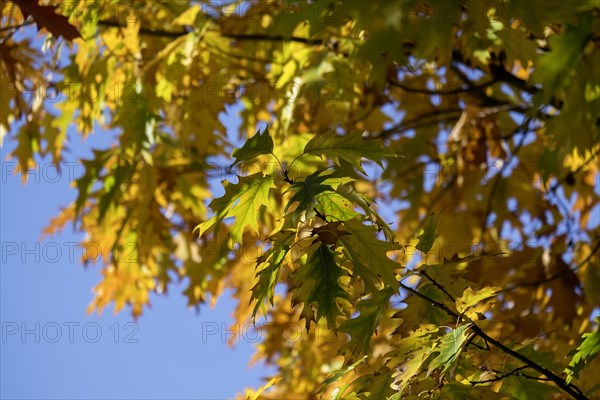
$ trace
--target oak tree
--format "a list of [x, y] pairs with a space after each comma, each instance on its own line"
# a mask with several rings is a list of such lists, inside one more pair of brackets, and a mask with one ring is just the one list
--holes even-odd
[[[35, 159], [61, 161], [72, 135], [86, 136], [97, 130], [115, 130], [118, 142], [81, 160], [86, 172], [76, 182], [77, 198], [48, 225], [50, 235], [71, 222], [102, 250], [103, 270], [89, 312], [100, 311], [110, 304], [140, 316], [152, 295], [180, 289], [191, 307], [202, 307], [231, 288], [239, 302], [234, 315], [238, 323], [254, 322], [262, 338], [254, 356], [277, 367], [263, 388], [240, 393], [240, 398], [291, 399], [504, 399], [599, 398], [600, 338], [597, 315], [600, 305], [599, 233], [600, 7], [598, 0], [408, 0], [146, 1], [114, 0], [50, 1], [1, 1], [0, 55], [2, 76], [0, 124], [3, 140], [16, 142], [13, 154], [24, 177]], [[285, 329], [302, 326], [297, 340], [287, 340]], [[123, 248], [134, 245], [136, 257], [120, 257]], [[238, 120], [237, 130], [227, 130], [225, 120]]]

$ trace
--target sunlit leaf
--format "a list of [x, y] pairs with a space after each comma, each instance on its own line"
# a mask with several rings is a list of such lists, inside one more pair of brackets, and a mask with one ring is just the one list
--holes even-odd
[[361, 133], [357, 132], [343, 136], [336, 135], [334, 131], [324, 134], [315, 136], [312, 140], [308, 142], [304, 150], [304, 154], [309, 154], [324, 155], [331, 158], [340, 166], [340, 159], [348, 161], [359, 171], [364, 172], [361, 162], [361, 158], [367, 158], [376, 162], [381, 166], [383, 166], [381, 159], [384, 157], [395, 157], [395, 153], [382, 149], [379, 143], [372, 141], [364, 140]]
[[[600, 329], [596, 328], [595, 332], [583, 334], [582, 338], [583, 340], [581, 343], [573, 353], [569, 366], [564, 370], [567, 374], [567, 384], [574, 378], [578, 378], [581, 370], [586, 367], [589, 363], [600, 351]], [[596, 317], [596, 324], [600, 324], [600, 317]]]
[[233, 166], [239, 163], [251, 160], [260, 155], [272, 153], [274, 145], [267, 127], [263, 132], [257, 131], [255, 135], [244, 143], [244, 144], [241, 148], [233, 150], [232, 155], [236, 160], [232, 165]]

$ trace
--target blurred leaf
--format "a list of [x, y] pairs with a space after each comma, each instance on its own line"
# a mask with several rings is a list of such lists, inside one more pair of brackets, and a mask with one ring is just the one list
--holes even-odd
[[82, 37], [75, 27], [68, 22], [68, 18], [62, 15], [56, 13], [57, 6], [51, 5], [42, 5], [38, 4], [38, 0], [16, 0], [15, 2], [22, 11], [25, 18], [31, 16], [39, 27], [37, 28], [45, 28], [56, 37], [61, 36], [70, 41]]

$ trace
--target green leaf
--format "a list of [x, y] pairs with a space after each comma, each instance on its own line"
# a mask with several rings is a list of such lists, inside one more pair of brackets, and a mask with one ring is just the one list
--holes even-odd
[[232, 155], [236, 159], [231, 167], [232, 167], [239, 163], [248, 161], [260, 155], [267, 154], [272, 154], [274, 144], [267, 127], [261, 134], [259, 129], [254, 136], [246, 141], [242, 147], [234, 149]]
[[257, 261], [257, 269], [260, 268], [260, 271], [256, 274], [258, 281], [252, 289], [252, 298], [256, 300], [256, 304], [253, 311], [253, 317], [254, 319], [259, 308], [264, 307], [264, 303], [266, 299], [273, 305], [274, 289], [277, 283], [277, 277], [284, 259], [291, 248], [295, 235], [295, 231], [286, 231], [284, 232], [279, 232], [271, 238], [272, 246], [265, 254], [261, 255]]
[[554, 93], [566, 83], [572, 71], [578, 63], [584, 48], [591, 35], [592, 19], [590, 15], [581, 17], [577, 26], [567, 24], [563, 33], [552, 36], [549, 40], [551, 51], [540, 56], [533, 73], [531, 79], [543, 85], [542, 101], [546, 102], [551, 99]]
[[131, 165], [120, 165], [115, 168], [114, 173], [105, 178], [104, 185], [104, 192], [100, 198], [98, 204], [98, 208], [99, 212], [97, 221], [100, 224], [103, 220], [111, 204], [118, 202], [123, 192], [122, 185], [123, 183], [127, 183], [127, 180], [130, 179], [134, 170], [135, 166]]
[[426, 254], [430, 251], [435, 241], [435, 237], [437, 224], [437, 218], [434, 214], [430, 214], [425, 220], [423, 229], [423, 233], [417, 237], [418, 242], [415, 248]]
[[314, 390], [318, 393], [322, 393], [325, 388], [330, 384], [337, 381], [349, 373], [355, 370], [357, 366], [362, 365], [369, 356], [364, 356], [345, 368], [338, 369], [329, 374], [329, 376]]
[[468, 308], [475, 305], [481, 301], [496, 295], [500, 288], [496, 287], [485, 287], [480, 290], [473, 290], [470, 286], [464, 290], [462, 297], [456, 299], [456, 307], [459, 312], [462, 313]]
[[466, 331], [470, 326], [468, 323], [452, 330], [441, 338], [438, 349], [433, 351], [437, 351], [440, 353], [429, 363], [429, 373], [443, 366], [442, 374], [443, 374], [450, 369], [458, 358], [462, 350], [465, 343], [471, 335]]
[[[510, 400], [506, 395], [497, 393], [484, 386], [478, 386], [466, 385], [455, 382], [450, 382], [442, 386], [440, 399], [449, 400]], [[529, 399], [546, 399], [547, 397], [536, 396]]]
[[502, 385], [500, 389], [501, 393], [510, 395], [513, 398], [519, 400], [542, 399], [551, 399], [560, 390], [546, 383], [536, 381], [532, 379], [516, 376], [518, 375], [512, 375], [502, 379]]
[[[425, 344], [426, 340], [423, 340], [423, 346], [403, 356], [403, 362], [401, 366], [400, 372], [397, 377], [400, 388], [404, 388], [413, 378], [419, 374], [422, 367], [432, 352], [432, 349]], [[412, 338], [407, 339], [411, 340]]]
[[384, 367], [382, 372], [381, 370], [376, 373], [362, 376], [355, 382], [357, 387], [363, 387], [357, 393], [362, 394], [368, 393], [368, 399], [387, 399], [396, 392], [391, 386], [394, 381], [392, 375], [392, 371]]
[[561, 364], [556, 361], [552, 352], [545, 351], [541, 351], [536, 348], [536, 343], [531, 341], [526, 341], [525, 344], [518, 345], [513, 348], [518, 352], [518, 353], [539, 364], [544, 366], [550, 370], [558, 370], [561, 368]]
[[367, 158], [372, 160], [383, 167], [382, 162], [382, 157], [397, 157], [394, 153], [381, 148], [379, 142], [371, 140], [363, 140], [361, 132], [356, 132], [342, 136], [336, 135], [334, 131], [328, 133], [316, 136], [305, 145], [304, 154], [324, 155], [333, 159], [335, 163], [341, 166], [341, 159], [350, 162], [358, 171], [365, 172], [361, 164], [361, 158]]
[[337, 187], [336, 192], [362, 209], [369, 218], [372, 221], [377, 224], [379, 230], [382, 230], [386, 239], [389, 241], [394, 241], [394, 234], [390, 227], [379, 215], [379, 214], [372, 209], [369, 202], [364, 196], [358, 193], [348, 184], [342, 184]]
[[[365, 225], [356, 219], [345, 221], [344, 224], [346, 231], [350, 234], [339, 238], [341, 242], [353, 261], [359, 261], [354, 265], [359, 268], [356, 272], [366, 280], [370, 280], [370, 277], [361, 272], [360, 266], [364, 266], [371, 272], [377, 275], [385, 285], [392, 287], [396, 291], [399, 286], [394, 270], [401, 268], [400, 264], [388, 258], [387, 253], [399, 249], [399, 245], [392, 242], [379, 240], [377, 237], [377, 230], [374, 226]], [[369, 284], [374, 286], [374, 281]]]
[[114, 155], [115, 151], [112, 149], [104, 151], [94, 150], [94, 158], [89, 160], [82, 160], [85, 172], [85, 174], [76, 180], [76, 184], [78, 191], [78, 195], [75, 204], [75, 214], [79, 215], [80, 212], [91, 192], [93, 185], [100, 177], [103, 166], [110, 157]]
[[368, 354], [370, 349], [370, 344], [372, 336], [376, 329], [383, 311], [386, 309], [393, 291], [389, 286], [367, 299], [360, 301], [356, 307], [360, 314], [356, 317], [345, 321], [340, 325], [340, 330], [350, 334], [351, 338], [347, 345], [352, 353], [360, 351], [364, 354]]
[[[579, 372], [586, 367], [586, 366], [600, 351], [600, 328], [597, 327], [595, 332], [582, 334], [582, 342], [576, 350], [572, 352], [573, 357], [568, 367], [563, 371], [567, 373], [567, 379], [566, 377], [567, 384], [571, 382], [573, 378], [579, 378]], [[600, 317], [596, 317], [595, 321], [600, 327]]]
[[348, 199], [338, 193], [329, 191], [325, 191], [317, 195], [317, 209], [324, 215], [338, 221], [344, 221], [361, 216], [354, 208], [353, 204], [348, 201]]
[[201, 237], [212, 227], [216, 224], [217, 220], [217, 216], [216, 215], [205, 221], [199, 224], [194, 228], [194, 232], [198, 231], [198, 236]]
[[328, 175], [322, 175], [323, 171], [319, 170], [305, 178], [304, 180], [295, 183], [287, 190], [295, 192], [283, 211], [287, 212], [291, 205], [297, 202], [298, 204], [292, 215], [292, 221], [295, 225], [299, 220], [303, 211], [313, 212], [314, 207], [318, 204], [317, 196], [323, 192], [328, 191], [334, 192], [334, 189], [329, 185], [322, 184], [329, 178]]
[[[321, 318], [325, 318], [329, 328], [335, 331], [336, 327], [336, 317], [342, 314], [337, 303], [338, 298], [348, 301], [350, 294], [341, 286], [340, 279], [347, 274], [336, 263], [334, 254], [326, 244], [313, 247], [314, 249], [308, 258], [305, 265], [299, 267], [291, 276], [294, 293], [292, 299], [292, 304], [304, 303], [300, 318], [305, 318], [307, 331], [311, 321], [317, 321]], [[316, 307], [316, 318], [312, 307]]]
[[271, 200], [269, 194], [270, 190], [275, 187], [273, 176], [263, 176], [262, 172], [245, 177], [239, 177], [239, 183], [233, 184], [227, 181], [224, 182], [225, 192], [223, 196], [212, 201], [209, 206], [216, 214], [216, 218], [212, 218], [196, 226], [201, 236], [213, 226], [215, 226], [215, 234], [217, 234], [221, 223], [227, 218], [235, 217], [235, 222], [231, 227], [230, 233], [232, 238], [235, 242], [240, 242], [244, 231], [247, 225], [258, 234], [258, 221], [260, 217], [260, 211], [271, 204]]

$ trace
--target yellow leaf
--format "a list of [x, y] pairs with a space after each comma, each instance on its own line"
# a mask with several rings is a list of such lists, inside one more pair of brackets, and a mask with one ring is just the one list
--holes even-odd
[[495, 287], [485, 287], [481, 290], [474, 290], [470, 287], [466, 288], [464, 291], [462, 297], [456, 300], [456, 304], [457, 310], [461, 313], [465, 312], [466, 309], [477, 304], [479, 302], [495, 295], [501, 288]]
[[282, 378], [283, 377], [276, 377], [278, 376], [271, 378], [268, 382], [256, 391], [254, 393], [250, 393], [247, 398], [249, 400], [258, 400], [261, 394], [272, 386], [278, 383]]
[[194, 5], [173, 20], [173, 24], [183, 26], [188, 26], [193, 25], [199, 12], [201, 11], [200, 6]]

